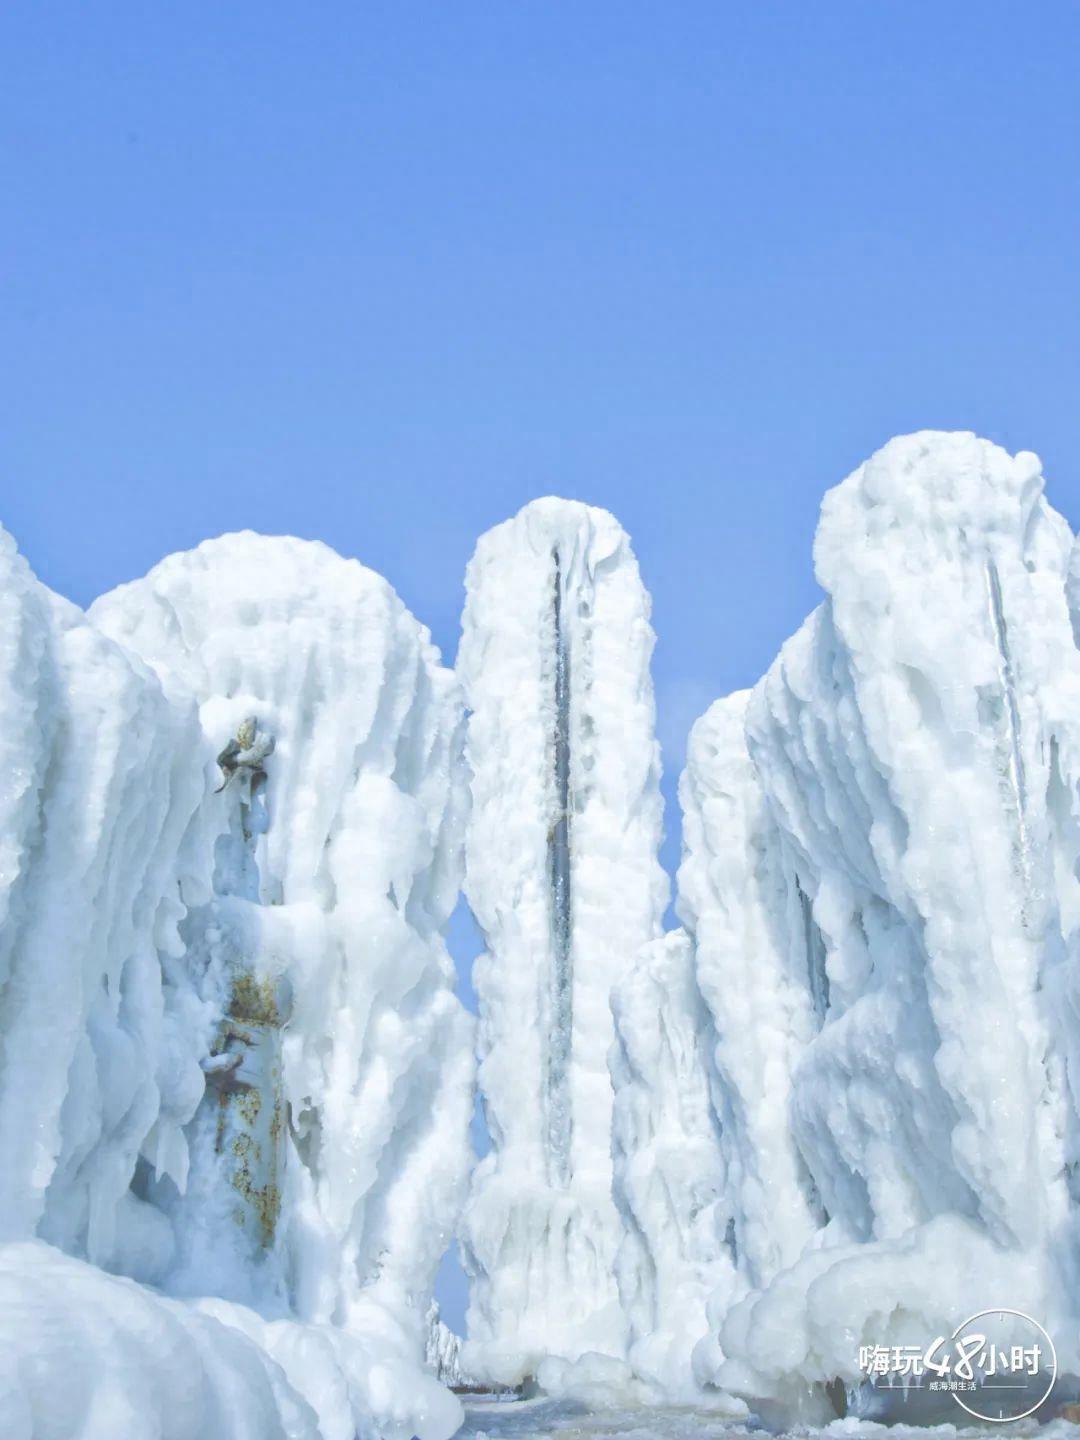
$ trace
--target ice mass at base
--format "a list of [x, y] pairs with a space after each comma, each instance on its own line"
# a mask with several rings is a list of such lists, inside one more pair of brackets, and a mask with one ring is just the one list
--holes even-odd
[[[683, 1410], [700, 1429], [829, 1424], [838, 1415], [959, 1423], [956, 1403], [894, 1414], [859, 1364], [876, 1347], [924, 1347], [990, 1305], [1024, 1312], [1054, 1336], [1058, 1399], [1076, 1396], [1080, 1227], [1080, 564], [1069, 527], [1044, 499], [1040, 462], [959, 432], [894, 439], [824, 498], [813, 556], [824, 598], [752, 689], [716, 701], [692, 728], [679, 789], [683, 845], [669, 930], [648, 595], [628, 538], [610, 514], [575, 501], [539, 499], [480, 539], [470, 566], [456, 671], [382, 578], [320, 543], [242, 533], [204, 542], [81, 610], [46, 589], [0, 533], [0, 1435], [181, 1440], [439, 1440], [484, 1429], [449, 1386], [522, 1387], [561, 1415]], [[478, 1021], [459, 1002], [444, 932], [462, 893], [484, 937], [473, 971]], [[439, 1259], [458, 1241], [471, 1282], [466, 1336], [453, 1336], [431, 1305]], [[468, 1137], [476, 1087], [492, 1145], [477, 1164]]]

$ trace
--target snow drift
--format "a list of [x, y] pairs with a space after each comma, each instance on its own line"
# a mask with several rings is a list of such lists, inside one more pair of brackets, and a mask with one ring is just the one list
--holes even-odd
[[[123, 1377], [148, 1366], [141, 1420], [169, 1435], [449, 1435], [461, 1418], [458, 1403], [422, 1371], [424, 1316], [438, 1259], [451, 1236], [466, 1170], [472, 1027], [456, 1000], [441, 932], [458, 893], [463, 806], [458, 689], [426, 636], [382, 580], [320, 545], [241, 534], [205, 544], [96, 602], [88, 618], [38, 585], [6, 536], [2, 540], [0, 872], [0, 1216], [7, 1376], [15, 1376], [11, 1434], [40, 1432], [44, 1405], [63, 1403], [50, 1377], [77, 1366], [91, 1435], [123, 1435]], [[83, 1302], [132, 1341], [100, 1368], [84, 1363], [95, 1347], [68, 1310]], [[188, 1361], [203, 1399], [193, 1419], [170, 1398]]]

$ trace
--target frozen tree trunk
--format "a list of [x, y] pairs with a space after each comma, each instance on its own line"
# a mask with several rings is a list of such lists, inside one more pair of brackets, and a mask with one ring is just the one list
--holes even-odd
[[512, 1385], [533, 1373], [545, 1355], [572, 1360], [588, 1350], [621, 1357], [627, 1337], [613, 1273], [621, 1226], [611, 1195], [610, 1133], [613, 1094], [606, 1058], [613, 1036], [609, 990], [643, 944], [658, 935], [668, 887], [656, 858], [662, 819], [649, 662], [653, 644], [649, 606], [627, 538], [609, 514], [579, 504], [550, 499], [536, 502], [482, 538], [469, 568], [459, 671], [471, 712], [466, 749], [473, 774], [473, 813], [467, 838], [467, 896], [488, 944], [474, 971], [481, 1012], [480, 1081], [493, 1147], [476, 1172], [466, 1223], [467, 1258], [473, 1273], [466, 1367], [491, 1380]]

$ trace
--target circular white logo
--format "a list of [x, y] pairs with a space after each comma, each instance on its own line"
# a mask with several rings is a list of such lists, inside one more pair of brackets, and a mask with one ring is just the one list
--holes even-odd
[[953, 1390], [953, 1398], [971, 1416], [992, 1423], [1007, 1423], [1029, 1416], [1047, 1399], [1056, 1381], [1057, 1362], [1055, 1346], [1045, 1328], [1024, 1312], [1008, 1308], [980, 1311], [958, 1326], [951, 1338], [956, 1358], [953, 1373], [960, 1382], [967, 1382], [967, 1388]]

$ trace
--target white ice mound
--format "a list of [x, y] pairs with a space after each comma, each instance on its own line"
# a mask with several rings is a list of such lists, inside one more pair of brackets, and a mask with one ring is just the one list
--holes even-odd
[[622, 1226], [611, 1196], [612, 1087], [606, 1059], [614, 1035], [609, 1000], [612, 984], [646, 942], [658, 936], [668, 888], [656, 858], [662, 820], [650, 661], [653, 644], [649, 603], [627, 537], [608, 513], [577, 503], [546, 498], [482, 537], [469, 567], [459, 670], [470, 712], [467, 742], [474, 800], [467, 844], [466, 894], [488, 944], [473, 973], [480, 1006], [480, 1080], [493, 1148], [477, 1169], [466, 1219], [468, 1259], [473, 1273], [465, 1363], [470, 1372], [510, 1384], [533, 1372], [545, 1355], [574, 1360], [587, 1351], [621, 1357], [627, 1339], [613, 1271]]
[[[31, 1256], [30, 1288], [41, 1278], [31, 1237], [176, 1295], [205, 1296], [251, 1354], [241, 1365], [261, 1374], [264, 1349], [318, 1368], [332, 1412], [319, 1413], [320, 1433], [448, 1436], [461, 1416], [458, 1404], [422, 1372], [423, 1318], [437, 1262], [453, 1230], [467, 1166], [472, 1026], [456, 1000], [441, 931], [457, 895], [464, 805], [458, 688], [427, 637], [382, 580], [320, 545], [243, 535], [208, 543], [97, 602], [89, 619], [38, 584], [0, 531], [0, 919], [0, 1238], [9, 1277]], [[26, 1327], [27, 1356], [94, 1274], [54, 1256], [40, 1328]], [[136, 1308], [149, 1324], [199, 1328], [156, 1296], [103, 1279], [102, 1304]], [[130, 1366], [155, 1365], [152, 1347], [117, 1359], [114, 1391]], [[232, 1429], [207, 1427], [206, 1435], [247, 1435], [239, 1408]]]
[[268, 1354], [225, 1325], [176, 1300], [168, 1300], [131, 1281], [115, 1277], [37, 1242], [0, 1246], [0, 1431], [7, 1440], [39, 1440], [43, 1436], [79, 1437], [83, 1440], [112, 1440], [149, 1434], [168, 1440], [286, 1440], [314, 1440], [319, 1435], [313, 1411], [289, 1385]]
[[[1069, 1188], [1078, 1153], [1070, 1035], [1076, 1034], [1074, 981], [1080, 675], [1064, 587], [1072, 536], [1043, 498], [1039, 462], [965, 435], [926, 433], [893, 441], [825, 498], [814, 554], [827, 599], [785, 648], [749, 701], [746, 754], [740, 754], [731, 711], [717, 715], [718, 744], [699, 725], [683, 792], [690, 802], [680, 911], [697, 941], [701, 979], [718, 1022], [717, 1063], [726, 1080], [738, 1265], [755, 1289], [723, 1324], [720, 1382], [751, 1396], [794, 1400], [809, 1380], [856, 1379], [859, 1344], [927, 1343], [988, 1304], [1026, 1308], [1062, 1338], [1062, 1362], [1075, 1370], [1076, 1233]], [[737, 816], [728, 851], [714, 810]], [[805, 1258], [788, 1271], [809, 1227]]]
[[36, 1241], [0, 1246], [0, 1432], [6, 1440], [134, 1440], [150, 1434], [164, 1440], [352, 1440], [358, 1434], [396, 1440], [442, 1440], [460, 1425], [461, 1406], [448, 1391], [406, 1359], [379, 1352], [338, 1327], [265, 1319], [241, 1306], [210, 1298], [194, 1303], [168, 1298], [128, 1279], [118, 1278]]

